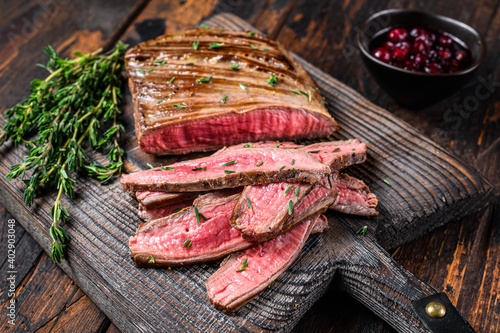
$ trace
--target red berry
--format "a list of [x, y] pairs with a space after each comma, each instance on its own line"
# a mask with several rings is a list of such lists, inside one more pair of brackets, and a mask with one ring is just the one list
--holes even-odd
[[432, 63], [426, 64], [428, 65], [424, 68], [427, 73], [438, 74], [436, 73], [441, 73], [443, 72], [442, 67], [440, 64], [434, 62], [430, 62]]
[[449, 36], [445, 34], [444, 34], [440, 36], [439, 35], [438, 41], [438, 45], [439, 45], [444, 48], [449, 48], [453, 46], [453, 39]]
[[424, 28], [420, 27], [416, 27], [412, 29], [411, 28], [409, 35], [414, 38], [421, 35], [426, 34], [428, 34], [426, 30]]
[[452, 54], [449, 49], [442, 49], [438, 51], [439, 54], [444, 61], [446, 61], [452, 58]]
[[429, 50], [429, 46], [424, 42], [420, 40], [418, 40], [413, 43], [412, 51], [416, 54], [427, 54]]
[[430, 48], [431, 46], [432, 48], [433, 42], [430, 36], [430, 34], [426, 33], [425, 33], [418, 36], [414, 39], [414, 43], [419, 42], [419, 41], [425, 43], [426, 46]]
[[388, 35], [388, 39], [393, 43], [396, 43], [404, 41], [408, 38], [408, 34], [409, 35], [407, 30], [403, 28], [396, 28], [392, 30], [391, 30]]
[[408, 58], [410, 51], [410, 47], [408, 43], [406, 42], [402, 42], [396, 44], [392, 53], [393, 58], [397, 61], [401, 62]]
[[455, 54], [455, 58], [458, 62], [462, 62], [466, 60], [468, 57], [468, 53], [465, 51], [460, 51]]
[[392, 50], [394, 47], [394, 43], [391, 42], [387, 40], [388, 41], [384, 41], [381, 46], [382, 47], [387, 48], [385, 49]]
[[372, 53], [372, 56], [381, 61], [386, 63], [390, 63], [391, 61], [391, 55], [389, 51], [385, 48], [380, 47], [380, 48], [375, 49]]
[[424, 55], [420, 54], [416, 54], [413, 60], [416, 68], [418, 68], [422, 67], [425, 63], [427, 59], [428, 58]]

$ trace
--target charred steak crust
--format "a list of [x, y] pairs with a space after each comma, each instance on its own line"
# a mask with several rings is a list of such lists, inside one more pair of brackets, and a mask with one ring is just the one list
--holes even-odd
[[[141, 149], [153, 154], [174, 154], [214, 150], [225, 146], [247, 141], [256, 141], [266, 139], [290, 139], [324, 137], [330, 135], [338, 126], [326, 109], [315, 83], [307, 73], [279, 43], [259, 34], [247, 37], [247, 32], [210, 29], [196, 29], [178, 33], [168, 34], [140, 44], [130, 49], [125, 56], [126, 69], [133, 98], [136, 133]], [[277, 77], [277, 83], [274, 87], [268, 82], [272, 74]], [[199, 45], [195, 51], [192, 44], [197, 41]], [[211, 43], [218, 43], [216, 48], [209, 48]], [[230, 65], [239, 66], [233, 70]]]

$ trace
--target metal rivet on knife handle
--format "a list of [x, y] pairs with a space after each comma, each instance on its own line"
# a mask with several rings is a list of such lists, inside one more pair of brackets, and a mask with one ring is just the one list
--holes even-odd
[[425, 308], [426, 313], [430, 316], [434, 318], [440, 318], [444, 317], [446, 313], [446, 309], [445, 307], [442, 303], [436, 302], [433, 301], [428, 303]]

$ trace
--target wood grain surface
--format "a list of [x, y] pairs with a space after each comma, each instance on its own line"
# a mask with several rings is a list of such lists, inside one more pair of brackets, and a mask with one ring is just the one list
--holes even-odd
[[[498, 162], [498, 113], [493, 96], [476, 112], [483, 117], [471, 117], [469, 126], [458, 130], [452, 129], [453, 123], [445, 122], [439, 109], [463, 100], [474, 91], [475, 86], [466, 87], [460, 94], [449, 99], [447, 103], [430, 108], [419, 115], [397, 107], [387, 96], [380, 92], [360, 66], [355, 54], [350, 62], [343, 55], [350, 50], [349, 34], [358, 21], [367, 16], [369, 12], [387, 7], [389, 4], [383, 2], [369, 5], [361, 1], [344, 4], [337, 3], [327, 4], [318, 2], [313, 6], [307, 6], [305, 2], [272, 1], [268, 3], [260, 1], [250, 3], [232, 2], [208, 2], [201, 6], [189, 1], [180, 3], [160, 3], [152, 1], [126, 33], [127, 40], [132, 42], [154, 37], [167, 29], [171, 31], [189, 26], [217, 11], [233, 11], [248, 19], [266, 32], [284, 42], [290, 48], [336, 76], [414, 125], [433, 139], [453, 150], [466, 160], [471, 161], [478, 157], [475, 165], [496, 183], [498, 179], [495, 166]], [[441, 290], [446, 289], [454, 302], [466, 314], [478, 331], [494, 331], [498, 324], [498, 306], [495, 300], [498, 294], [498, 238], [498, 212], [493, 210], [494, 219], [489, 218], [491, 210], [483, 214], [466, 218], [454, 223], [397, 250], [395, 257], [405, 265]], [[308, 313], [295, 330], [300, 331], [340, 331], [388, 331], [387, 327], [363, 308], [332, 287], [316, 306]], [[489, 47], [498, 45], [498, 19], [494, 19], [497, 11], [493, 10], [487, 16], [493, 19], [480, 21], [479, 18], [491, 4], [481, 4], [474, 15], [470, 16], [468, 23], [479, 22], [483, 32], [487, 30]], [[436, 7], [437, 11], [468, 22], [457, 9]], [[487, 75], [498, 66], [498, 57], [489, 57], [482, 72]], [[334, 27], [333, 32], [341, 32], [336, 35], [327, 31], [329, 19], [345, 23]], [[10, 105], [25, 95], [25, 91], [13, 97]], [[102, 318], [100, 331], [106, 328], [109, 322]], [[476, 5], [464, 3], [464, 7], [472, 12]], [[25, 78], [26, 82], [34, 77], [31, 71]], [[406, 3], [400, 2], [395, 5], [407, 7]], [[185, 19], [186, 12], [190, 15], [189, 23]], [[442, 249], [435, 253], [426, 249]], [[333, 306], [335, 317], [328, 310]], [[298, 33], [309, 31], [299, 38]], [[443, 130], [437, 124], [448, 126]], [[37, 45], [39, 51], [45, 44]], [[476, 260], [479, 256], [486, 260]], [[35, 267], [41, 266], [39, 260]], [[472, 300], [474, 306], [468, 306]], [[148, 37], [146, 33], [155, 34]]]

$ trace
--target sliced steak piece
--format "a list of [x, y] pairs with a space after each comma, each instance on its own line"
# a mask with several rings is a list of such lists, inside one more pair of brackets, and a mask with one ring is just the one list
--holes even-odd
[[189, 200], [195, 199], [199, 194], [196, 192], [177, 192], [151, 191], [136, 191], [136, 198], [139, 202], [143, 209], [148, 209], [148, 210], [165, 206], [171, 205]]
[[[197, 29], [168, 34], [140, 44], [130, 49], [125, 56], [125, 63], [134, 105], [135, 126], [140, 148], [148, 153], [159, 154], [180, 154], [198, 151], [209, 151], [242, 142], [273, 139], [286, 140], [304, 138], [326, 137], [336, 130], [337, 125], [327, 110], [313, 80], [280, 44], [259, 34], [247, 36], [248, 32], [213, 29]], [[199, 42], [197, 49], [193, 49], [193, 42]], [[272, 76], [277, 83], [268, 83]]]
[[[191, 192], [181, 192], [176, 193], [161, 191], [136, 191], [136, 197], [140, 204], [142, 204], [144, 208], [149, 209], [156, 208], [196, 198], [199, 193]], [[223, 148], [214, 153], [212, 156], [232, 150], [247, 148], [271, 148], [294, 149], [292, 148], [302, 147], [292, 142], [266, 141], [260, 141], [262, 142], [244, 143]]]
[[[255, 247], [231, 255], [223, 261], [220, 268], [207, 280], [206, 285], [208, 296], [214, 307], [229, 313], [240, 307], [264, 290], [290, 266], [297, 257], [313, 228], [315, 221], [310, 220], [301, 224], [295, 228], [269, 241], [262, 243]], [[321, 218], [315, 218], [321, 221], [325, 221]]]
[[145, 209], [143, 205], [139, 204], [138, 214], [139, 218], [140, 218], [146, 221], [150, 221], [168, 216], [181, 210], [185, 208], [193, 205], [193, 199], [161, 207], [150, 209]]
[[165, 169], [158, 168], [134, 173], [122, 176], [121, 183], [124, 191], [159, 190], [174, 192], [193, 192], [236, 187], [253, 184], [263, 184], [282, 181], [315, 183], [331, 172], [330, 168], [305, 152], [294, 149], [264, 148], [253, 148], [251, 149], [240, 149], [202, 158], [176, 163]]
[[288, 217], [281, 229], [281, 233], [288, 231], [294, 228], [299, 224], [307, 220], [313, 219], [327, 210], [335, 201], [337, 197], [337, 191], [327, 188], [326, 188], [319, 184], [317, 184], [310, 193], [305, 196], [295, 209], [292, 215]]
[[[231, 225], [242, 232], [244, 238], [261, 242], [272, 238], [281, 232], [282, 227], [297, 205], [313, 188], [314, 184], [306, 184], [294, 185], [289, 182], [282, 182], [270, 184], [246, 186], [231, 216]], [[330, 142], [324, 142], [301, 147], [297, 149], [308, 153], [315, 158], [322, 161], [331, 168], [334, 174], [339, 170], [354, 164], [364, 162], [366, 158], [366, 145], [354, 138], [353, 140]], [[297, 186], [301, 187], [297, 195], [295, 191]], [[328, 182], [329, 178], [323, 181]]]
[[218, 259], [232, 252], [238, 251], [256, 244], [245, 240], [241, 236], [240, 232], [230, 226], [229, 219], [239, 194], [227, 196], [225, 193], [213, 192], [200, 197], [195, 203], [199, 213], [200, 224], [198, 224], [196, 212], [194, 206], [186, 208], [179, 212], [166, 217], [154, 220], [140, 225], [135, 236], [130, 238], [129, 243], [131, 253], [137, 267], [165, 267], [190, 264]]
[[377, 197], [372, 193], [363, 181], [345, 174], [340, 174], [333, 188], [339, 193], [334, 204], [330, 206], [330, 209], [344, 213], [353, 215], [366, 216], [377, 216], [378, 212], [375, 208], [378, 203]]

